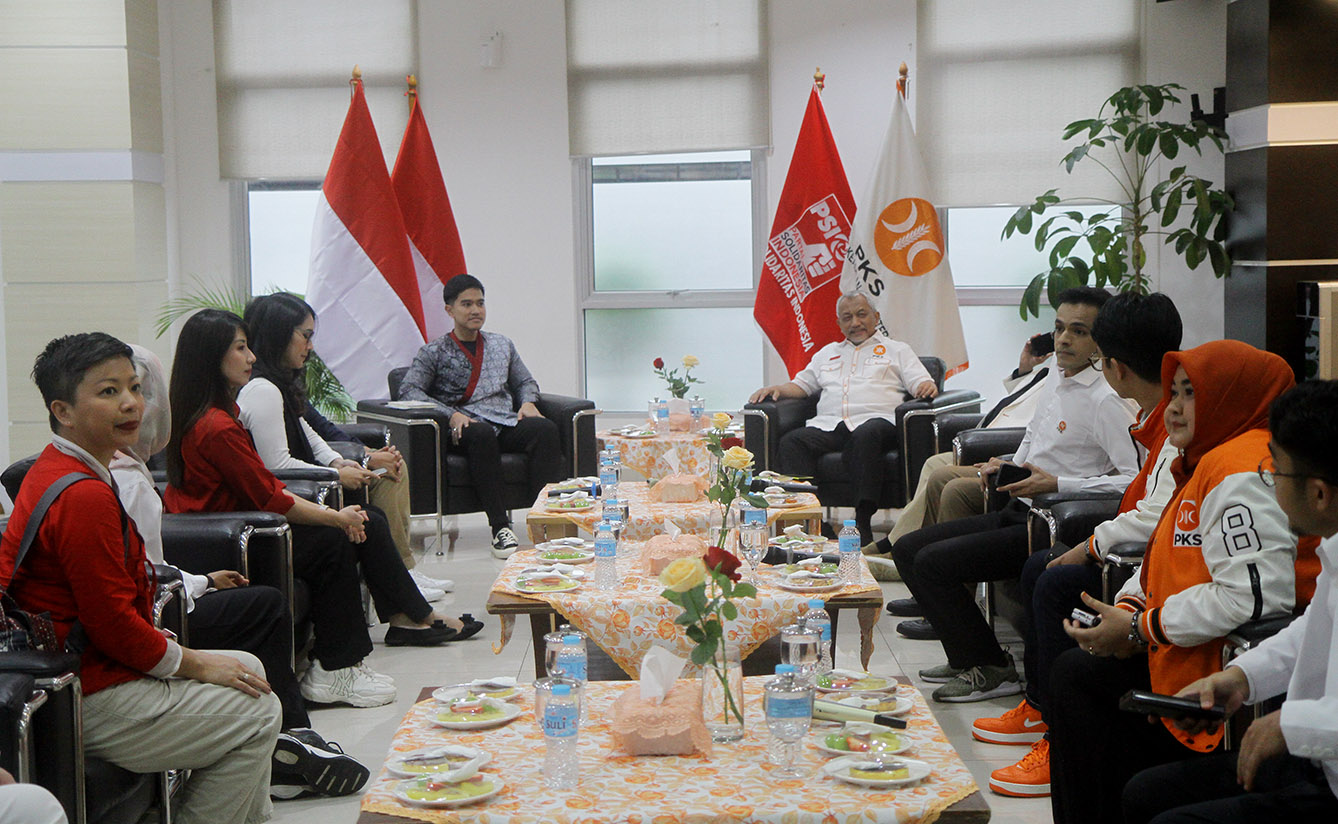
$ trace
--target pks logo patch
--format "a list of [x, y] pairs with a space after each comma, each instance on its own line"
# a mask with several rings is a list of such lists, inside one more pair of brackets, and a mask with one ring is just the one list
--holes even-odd
[[944, 243], [936, 212], [932, 204], [922, 198], [901, 198], [888, 205], [880, 214], [874, 230], [874, 246], [879, 258], [888, 269], [901, 276], [914, 277], [925, 275], [938, 267], [943, 258]]
[[880, 356], [886, 354], [886, 347], [881, 344], [877, 344], [873, 350], [874, 355]]
[[1202, 547], [1202, 536], [1199, 530], [1200, 519], [1197, 501], [1189, 500], [1183, 500], [1180, 505], [1175, 515], [1175, 520], [1173, 538], [1173, 546], [1180, 547]]

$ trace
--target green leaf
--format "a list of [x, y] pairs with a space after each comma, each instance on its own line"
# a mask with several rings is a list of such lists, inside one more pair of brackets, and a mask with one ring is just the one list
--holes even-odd
[[662, 597], [674, 604], [679, 605], [683, 604], [681, 594], [672, 590], [666, 589], [661, 592]]
[[690, 657], [691, 662], [698, 666], [704, 666], [710, 661], [715, 651], [715, 647], [701, 644], [693, 648]]
[[1139, 135], [1136, 144], [1136, 150], [1139, 155], [1145, 157], [1149, 156], [1157, 144], [1158, 135], [1154, 128], [1146, 125]]
[[757, 596], [757, 590], [755, 586], [746, 582], [737, 584], [734, 589], [735, 596], [738, 598], [752, 598]]
[[1195, 269], [1205, 256], [1205, 246], [1204, 242], [1194, 238], [1188, 246], [1185, 254], [1186, 262], [1190, 269]]
[[721, 606], [721, 614], [728, 620], [735, 620], [738, 616], [737, 609], [734, 604], [729, 601], [725, 601]]
[[1070, 235], [1059, 240], [1052, 249], [1050, 255], [1050, 259], [1052, 267], [1056, 265], [1059, 260], [1068, 256], [1081, 238], [1075, 235]]
[[1057, 300], [1059, 295], [1066, 289], [1077, 284], [1067, 277], [1062, 270], [1051, 272], [1047, 279], [1047, 294], [1048, 300], [1052, 308], [1058, 308]]
[[688, 626], [686, 630], [686, 635], [693, 641], [700, 644], [706, 641], [707, 637], [700, 626], [694, 623]]
[[1047, 275], [1046, 273], [1038, 273], [1032, 280], [1024, 291], [1023, 297], [1019, 307], [1020, 317], [1025, 321], [1030, 316], [1039, 317], [1039, 305], [1041, 292], [1044, 287]]
[[1170, 193], [1163, 208], [1162, 214], [1161, 225], [1164, 228], [1171, 226], [1177, 218], [1182, 202], [1183, 188], [1175, 188]]
[[1113, 236], [1112, 230], [1104, 226], [1095, 226], [1088, 232], [1088, 242], [1095, 255], [1099, 255], [1103, 253], [1109, 245]]
[[743, 496], [743, 500], [745, 500], [752, 506], [760, 508], [765, 508], [768, 504], [767, 500], [762, 494], [756, 493], [750, 493]]
[[1097, 124], [1095, 127], [1096, 131], [1091, 134], [1099, 133], [1101, 121], [1097, 120], [1079, 120], [1068, 124], [1064, 129], [1061, 139], [1066, 140], [1070, 138], [1077, 133], [1086, 129], [1093, 128], [1093, 124]]
[[1067, 154], [1063, 160], [1067, 173], [1072, 173], [1074, 167], [1076, 163], [1086, 156], [1089, 150], [1089, 145], [1085, 143], [1075, 147]]
[[1207, 245], [1208, 256], [1215, 275], [1220, 278], [1225, 276], [1228, 272], [1230, 268], [1230, 259], [1221, 243], [1209, 242]]

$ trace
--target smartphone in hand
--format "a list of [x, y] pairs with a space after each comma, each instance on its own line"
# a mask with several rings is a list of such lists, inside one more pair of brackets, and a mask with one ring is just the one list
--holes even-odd
[[1018, 465], [1005, 463], [1001, 465], [996, 475], [996, 488], [1001, 487], [1026, 479], [1032, 474], [1030, 469]]
[[1040, 333], [1029, 339], [1030, 350], [1033, 357], [1042, 357], [1054, 351], [1054, 340], [1053, 333]]
[[1120, 697], [1119, 706], [1120, 710], [1147, 715], [1152, 715], [1177, 721], [1190, 720], [1201, 720], [1220, 723], [1225, 717], [1225, 708], [1218, 705], [1205, 710], [1197, 699], [1177, 697], [1140, 690], [1131, 690]]

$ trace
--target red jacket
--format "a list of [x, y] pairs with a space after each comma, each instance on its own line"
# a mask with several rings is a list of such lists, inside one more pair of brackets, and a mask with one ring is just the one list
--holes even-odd
[[128, 548], [122, 536], [121, 508], [113, 489], [102, 480], [80, 481], [67, 488], [52, 504], [16, 577], [13, 563], [33, 507], [51, 484], [69, 472], [94, 473], [80, 460], [48, 445], [25, 477], [0, 548], [0, 580], [23, 608], [32, 612], [50, 612], [62, 645], [76, 618], [87, 633], [89, 643], [82, 656], [81, 675], [83, 693], [88, 694], [139, 678], [159, 664], [167, 652], [167, 639], [152, 626], [151, 605], [154, 586], [146, 572], [143, 540], [130, 519]]
[[191, 428], [183, 438], [181, 447], [184, 470], [183, 487], [169, 485], [163, 497], [169, 512], [213, 512], [264, 511], [285, 514], [293, 507], [293, 501], [285, 491], [285, 487], [266, 467], [256, 451], [250, 435], [237, 420], [235, 404], [231, 413], [212, 407]]

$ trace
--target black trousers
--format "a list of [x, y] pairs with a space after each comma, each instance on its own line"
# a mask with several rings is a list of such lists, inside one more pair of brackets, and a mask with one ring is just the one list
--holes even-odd
[[464, 455], [468, 461], [471, 478], [493, 531], [510, 524], [502, 482], [501, 456], [503, 452], [525, 453], [527, 458], [529, 494], [535, 497], [545, 484], [561, 479], [563, 475], [561, 449], [557, 425], [546, 417], [521, 419], [514, 427], [498, 427], [481, 420], [463, 428], [459, 443], [449, 443], [448, 448], [452, 453]]
[[1255, 824], [1259, 822], [1285, 822], [1289, 824], [1330, 824], [1338, 820], [1338, 804], [1321, 768], [1311, 761], [1288, 755], [1272, 759], [1261, 764], [1255, 778], [1254, 791], [1247, 793], [1236, 781], [1236, 762], [1238, 754], [1232, 751], [1148, 768], [1134, 776], [1124, 788], [1123, 805], [1126, 824]]
[[1009, 579], [1018, 577], [1027, 558], [1026, 505], [1012, 501], [1004, 510], [929, 526], [904, 536], [891, 546], [892, 557], [904, 581], [940, 637], [950, 666], [964, 668], [982, 665], [1003, 666], [1009, 657], [999, 644], [965, 583]]
[[843, 421], [831, 432], [811, 427], [792, 430], [781, 437], [778, 448], [777, 464], [781, 471], [790, 474], [816, 477], [819, 458], [827, 453], [841, 451], [843, 464], [856, 490], [856, 506], [876, 506], [884, 481], [885, 454], [898, 442], [896, 424], [876, 417], [860, 425], [851, 431]]
[[1162, 723], [1149, 724], [1146, 716], [1119, 710], [1118, 698], [1130, 689], [1150, 689], [1150, 679], [1146, 654], [1124, 659], [1093, 656], [1076, 647], [1060, 654], [1053, 665], [1047, 716], [1051, 754], [1051, 799], [1054, 824], [1123, 824], [1121, 801], [1126, 782], [1137, 772], [1159, 764], [1207, 757], [1185, 747]]
[[311, 589], [311, 612], [314, 634], [313, 653], [327, 671], [357, 664], [371, 651], [372, 645], [363, 616], [359, 571], [373, 598], [378, 615], [383, 622], [396, 613], [403, 613], [412, 620], [422, 622], [432, 612], [408, 572], [390, 534], [388, 523], [379, 509], [367, 506], [366, 541], [358, 544], [349, 541], [342, 530], [335, 527], [292, 524], [295, 576], [305, 581]]
[[1051, 671], [1055, 660], [1060, 654], [1077, 645], [1064, 630], [1063, 621], [1070, 617], [1074, 607], [1084, 607], [1080, 597], [1082, 591], [1099, 597], [1101, 582], [1100, 568], [1093, 564], [1063, 565], [1047, 569], [1048, 553], [1036, 552], [1024, 564], [1020, 582], [1020, 596], [1027, 609], [1027, 619], [1021, 631], [1024, 642], [1023, 662], [1026, 681], [1026, 699], [1031, 706], [1041, 711], [1044, 718], [1047, 705]]
[[281, 592], [271, 587], [258, 585], [210, 592], [197, 599], [188, 619], [191, 647], [199, 649], [235, 649], [253, 653], [264, 664], [266, 678], [281, 703], [283, 728], [310, 727], [310, 721], [291, 665], [292, 641], [292, 620], [288, 605]]

